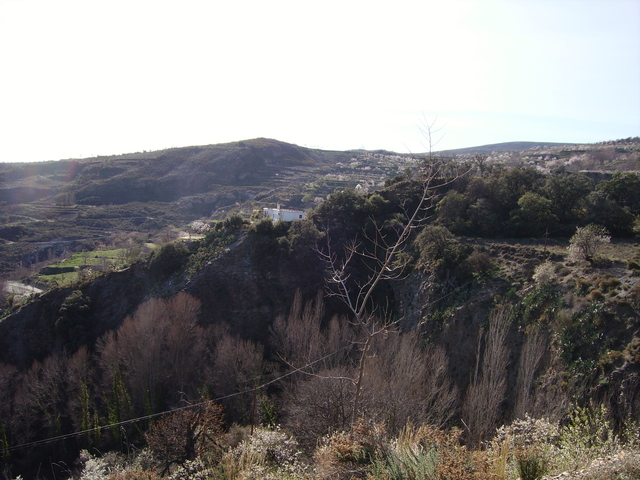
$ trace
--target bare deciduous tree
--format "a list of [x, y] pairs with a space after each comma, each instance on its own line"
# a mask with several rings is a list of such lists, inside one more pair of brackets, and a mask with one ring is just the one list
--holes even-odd
[[324, 301], [322, 292], [318, 292], [318, 298], [303, 304], [301, 293], [297, 292], [288, 315], [278, 317], [271, 328], [272, 341], [281, 359], [289, 366], [296, 369], [298, 373], [288, 376], [284, 386], [284, 400], [283, 411], [286, 423], [292, 428], [303, 443], [311, 445], [321, 436], [350, 425], [353, 390], [352, 380], [354, 373], [350, 357], [354, 339], [353, 327], [343, 318], [334, 315], [323, 329]]
[[462, 409], [463, 419], [468, 429], [467, 433], [470, 443], [476, 447], [480, 441], [488, 438], [489, 434], [494, 431], [498, 424], [501, 414], [501, 406], [506, 397], [507, 379], [507, 368], [509, 361], [509, 352], [506, 345], [506, 338], [511, 322], [511, 308], [506, 306], [497, 306], [490, 314], [488, 327], [484, 342], [484, 348], [482, 348], [482, 329], [479, 334], [478, 351], [476, 371], [467, 390]]
[[284, 390], [284, 403], [285, 423], [295, 432], [301, 443], [310, 446], [314, 446], [318, 439], [324, 435], [340, 430], [344, 430], [350, 426], [352, 413], [351, 408], [354, 393], [352, 379], [355, 370], [347, 366], [342, 366], [319, 371], [310, 377], [300, 378], [295, 382], [286, 384]]
[[521, 351], [518, 370], [518, 376], [516, 384], [516, 405], [514, 411], [515, 418], [524, 418], [525, 414], [531, 412], [533, 408], [532, 389], [536, 373], [547, 350], [548, 340], [547, 335], [539, 328], [537, 328], [526, 335], [525, 341]]
[[279, 316], [275, 321], [271, 330], [272, 341], [282, 360], [289, 365], [300, 370], [302, 374], [312, 374], [344, 364], [349, 354], [349, 348], [353, 343], [354, 338], [352, 329], [348, 322], [337, 316], [333, 316], [326, 327], [322, 328], [325, 307], [322, 292], [319, 292], [315, 301], [308, 301], [303, 305], [301, 292], [297, 291], [288, 316]]
[[121, 374], [133, 402], [139, 413], [155, 411], [179, 400], [178, 394], [194, 398], [197, 394], [197, 383], [193, 381], [202, 375], [203, 346], [201, 330], [196, 324], [200, 302], [186, 293], [180, 293], [169, 300], [153, 299], [140, 306], [132, 316], [126, 318], [118, 331], [107, 334], [99, 343], [100, 361], [105, 372], [107, 385], [113, 384], [115, 375]]
[[[349, 355], [354, 339], [352, 326], [347, 322], [334, 317], [326, 328], [320, 329], [323, 309], [321, 297], [302, 305], [301, 297], [297, 294], [288, 316], [279, 318], [272, 329], [273, 341], [288, 364], [301, 370], [299, 375], [290, 376], [291, 381], [285, 386], [285, 401], [284, 410], [287, 422], [304, 441], [315, 441], [319, 436], [350, 426], [354, 396], [353, 382], [357, 371]], [[442, 426], [455, 412], [457, 393], [448, 376], [448, 359], [443, 349], [430, 346], [422, 348], [416, 333], [402, 334], [395, 329], [374, 339], [365, 368], [361, 401], [362, 411], [369, 417], [386, 422], [391, 430], [398, 431], [408, 422]]]
[[396, 332], [377, 337], [371, 349], [372, 355], [366, 366], [362, 398], [362, 405], [368, 416], [385, 422], [391, 431], [397, 433], [408, 423], [417, 424], [426, 424], [442, 427], [454, 415], [457, 398], [457, 392], [448, 375], [448, 358], [442, 348], [429, 345], [425, 348], [421, 347], [417, 335], [412, 333], [402, 334]]
[[34, 362], [30, 369], [25, 374], [21, 385], [14, 400], [16, 411], [16, 423], [21, 426], [15, 430], [24, 436], [18, 440], [23, 442], [31, 440], [33, 435], [43, 435], [52, 436], [59, 435], [63, 430], [63, 425], [68, 397], [65, 383], [68, 359], [65, 353], [51, 355], [42, 362]]
[[196, 324], [201, 304], [199, 300], [185, 293], [181, 292], [167, 301], [165, 305], [163, 321], [167, 323], [163, 349], [163, 365], [166, 377], [166, 382], [170, 391], [189, 393], [195, 395], [194, 386], [194, 379], [201, 377], [204, 355], [204, 346], [202, 328]]
[[259, 384], [263, 369], [263, 347], [251, 341], [242, 339], [225, 333], [216, 343], [211, 367], [206, 370], [206, 382], [212, 389], [216, 396], [230, 396], [222, 401], [227, 415], [232, 421], [248, 421], [252, 411], [252, 404], [254, 397], [249, 393], [238, 394], [253, 388]]
[[[428, 159], [424, 160], [421, 175], [422, 190], [417, 205], [412, 211], [406, 211], [404, 223], [396, 222], [391, 229], [378, 225], [374, 218], [370, 219], [374, 227], [374, 233], [370, 236], [363, 231], [363, 241], [355, 239], [345, 245], [343, 254], [339, 254], [331, 249], [330, 232], [327, 232], [327, 246], [320, 253], [328, 268], [327, 289], [330, 295], [337, 296], [348, 308], [351, 314], [351, 321], [356, 329], [360, 351], [354, 380], [354, 398], [351, 421], [354, 425], [360, 411], [360, 403], [367, 357], [373, 341], [375, 337], [389, 330], [396, 322], [391, 319], [389, 312], [377, 305], [373, 305], [372, 297], [380, 282], [401, 278], [410, 258], [401, 254], [414, 229], [422, 224], [428, 211], [432, 208], [436, 186], [453, 181], [440, 179], [439, 162], [435, 161], [430, 152]], [[351, 268], [358, 262], [365, 263], [370, 273], [363, 278], [351, 278]], [[425, 124], [425, 135], [431, 144], [432, 124]], [[458, 178], [458, 173], [453, 178]]]
[[203, 452], [207, 444], [215, 443], [218, 436], [222, 434], [224, 422], [221, 406], [212, 402], [207, 402], [197, 405], [186, 407], [164, 415], [152, 425], [145, 435], [152, 452], [164, 463], [163, 476], [167, 473], [171, 464], [176, 463], [180, 464], [186, 461], [195, 459], [197, 455]]
[[297, 289], [288, 317], [279, 316], [275, 321], [271, 329], [273, 342], [279, 354], [286, 362], [299, 367], [313, 362], [322, 356], [320, 352], [322, 345], [321, 323], [324, 315], [324, 303], [320, 292], [315, 302], [310, 301], [303, 305], [302, 293]]

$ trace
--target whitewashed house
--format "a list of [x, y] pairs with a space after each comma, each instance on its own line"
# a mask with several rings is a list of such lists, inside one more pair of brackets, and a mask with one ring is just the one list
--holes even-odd
[[281, 220], [286, 221], [301, 220], [305, 218], [305, 213], [302, 211], [286, 209], [282, 209], [278, 203], [276, 208], [263, 208], [263, 215], [266, 217], [272, 218], [273, 221]]

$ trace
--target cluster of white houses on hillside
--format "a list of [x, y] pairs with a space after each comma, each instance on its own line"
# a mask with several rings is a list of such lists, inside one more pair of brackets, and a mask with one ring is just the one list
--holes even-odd
[[305, 218], [305, 213], [302, 211], [286, 209], [282, 209], [278, 203], [276, 208], [263, 208], [263, 213], [264, 217], [272, 218], [273, 221], [277, 221], [279, 220], [286, 221], [301, 220]]

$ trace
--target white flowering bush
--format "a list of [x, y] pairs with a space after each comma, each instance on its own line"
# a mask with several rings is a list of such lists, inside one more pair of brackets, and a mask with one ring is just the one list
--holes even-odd
[[206, 467], [201, 458], [197, 458], [194, 460], [188, 460], [176, 467], [168, 478], [170, 480], [207, 480], [212, 478], [216, 478], [216, 470]]
[[79, 457], [76, 462], [80, 470], [77, 480], [134, 480], [138, 479], [153, 480], [160, 477], [156, 474], [155, 462], [147, 449], [143, 449], [134, 456], [130, 457], [114, 452], [109, 452], [101, 456], [96, 456], [92, 455], [86, 450], [81, 450]]
[[495, 441], [501, 442], [507, 439], [514, 445], [526, 447], [542, 443], [552, 446], [557, 445], [560, 440], [560, 430], [558, 426], [544, 418], [534, 418], [526, 414], [524, 419], [519, 419], [508, 425], [501, 426], [497, 431]]
[[108, 477], [118, 473], [123, 473], [126, 469], [126, 459], [123, 455], [113, 452], [109, 452], [100, 457], [93, 456], [86, 450], [81, 450], [77, 463], [83, 467], [78, 480], [100, 480], [107, 479]]
[[196, 234], [203, 234], [203, 235], [207, 233], [211, 230], [211, 226], [209, 224], [199, 220], [190, 222], [189, 227], [192, 232]]
[[568, 248], [569, 252], [569, 259], [575, 261], [586, 260], [591, 261], [601, 247], [610, 242], [610, 235], [606, 228], [602, 226], [594, 224], [590, 224], [584, 227], [578, 227], [575, 233], [570, 240], [570, 244]]
[[306, 478], [309, 471], [308, 466], [303, 460], [302, 455], [297, 442], [292, 436], [278, 428], [273, 429], [257, 428], [252, 436], [250, 436], [224, 454], [220, 463], [224, 479], [232, 480], [239, 479], [247, 480], [256, 479], [299, 479]]
[[540, 286], [546, 286], [552, 284], [556, 280], [556, 276], [554, 264], [550, 261], [546, 261], [536, 267], [534, 271], [533, 280]]

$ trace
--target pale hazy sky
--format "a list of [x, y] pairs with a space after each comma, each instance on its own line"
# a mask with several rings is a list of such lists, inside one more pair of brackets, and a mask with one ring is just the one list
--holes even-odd
[[123, 0], [0, 0], [0, 162], [51, 160], [113, 154], [268, 137], [304, 146], [343, 150], [360, 148], [418, 152], [427, 150], [418, 128], [424, 118], [437, 121], [443, 135], [435, 150], [511, 141], [594, 142], [640, 135], [640, 0], [478, 0], [366, 1]]

